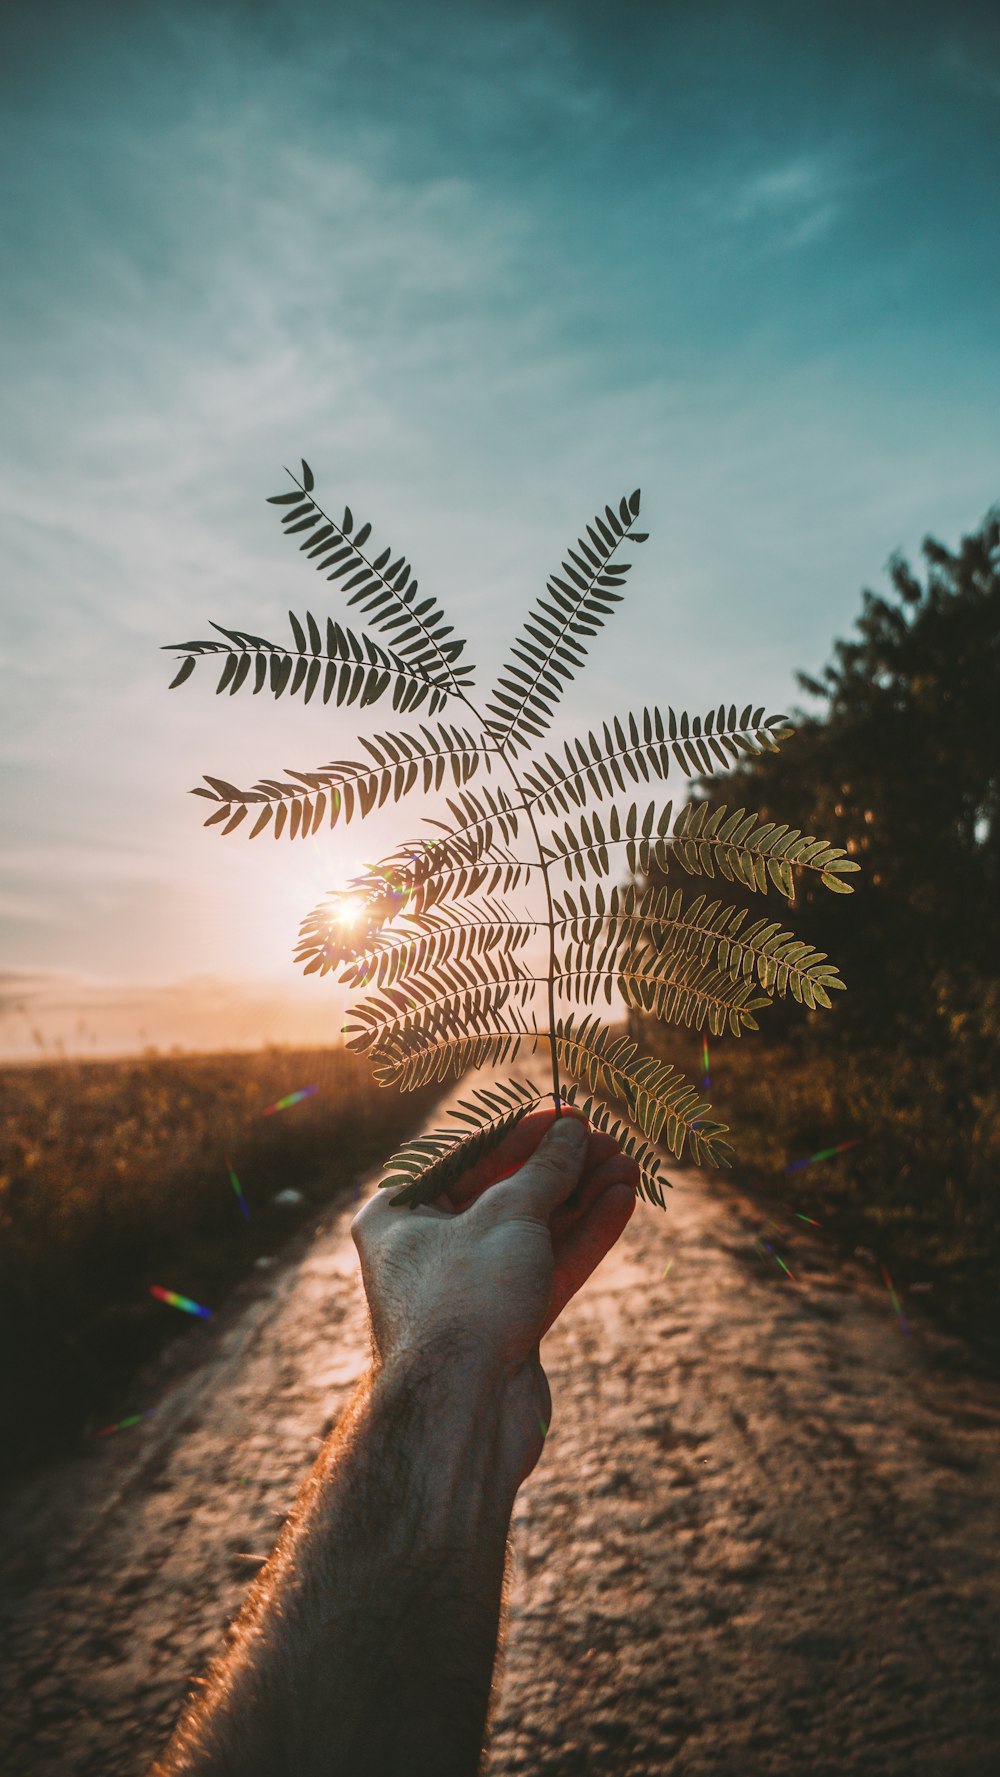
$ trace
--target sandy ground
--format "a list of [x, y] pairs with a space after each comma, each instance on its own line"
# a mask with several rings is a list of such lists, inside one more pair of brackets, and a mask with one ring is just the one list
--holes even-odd
[[[620, 1244], [545, 1344], [556, 1409], [544, 1457], [518, 1499], [507, 1644], [494, 1720], [490, 1774], [600, 1774], [906, 1773], [908, 1777], [994, 1777], [1000, 1766], [1000, 1387], [970, 1374], [957, 1347], [916, 1324], [905, 1338], [882, 1287], [859, 1266], [839, 1271], [808, 1230], [794, 1238], [793, 1281], [753, 1248], [760, 1222], [737, 1186], [679, 1171], [666, 1216], [641, 1205]], [[156, 1415], [45, 1476], [7, 1503], [0, 1526], [3, 1650], [0, 1692], [7, 1777], [139, 1773], [165, 1740], [191, 1682], [205, 1667], [277, 1533], [299, 1483], [366, 1361], [363, 1306], [348, 1227], [350, 1203], [292, 1246], [210, 1325], [188, 1328], [164, 1374]]]

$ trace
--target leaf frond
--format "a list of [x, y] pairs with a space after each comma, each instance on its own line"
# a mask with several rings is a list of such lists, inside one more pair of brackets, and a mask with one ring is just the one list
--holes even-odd
[[324, 633], [310, 611], [306, 613], [306, 629], [293, 612], [288, 612], [295, 646], [278, 644], [250, 633], [213, 624], [225, 641], [210, 639], [166, 645], [167, 650], [185, 656], [170, 689], [186, 681], [201, 656], [223, 657], [223, 666], [215, 692], [233, 695], [249, 682], [252, 666], [254, 695], [267, 688], [277, 700], [287, 691], [290, 697], [301, 692], [306, 703], [319, 691], [325, 704], [372, 706], [391, 690], [393, 708], [401, 714], [416, 710], [426, 703], [428, 716], [438, 713], [455, 689], [452, 676], [439, 667], [431, 670], [375, 643], [365, 632], [358, 634], [327, 617]]
[[430, 1038], [423, 1042], [416, 1036], [398, 1045], [390, 1038], [381, 1044], [373, 1073], [380, 1084], [397, 1086], [401, 1091], [409, 1091], [452, 1076], [460, 1076], [470, 1069], [511, 1061], [527, 1045], [534, 1054], [540, 1039], [537, 1030], [504, 1025], [498, 1021], [487, 1031], [473, 1035]]
[[860, 869], [843, 849], [784, 825], [766, 821], [760, 815], [741, 808], [729, 814], [724, 804], [713, 810], [706, 801], [691, 801], [681, 809], [672, 836], [672, 851], [687, 874], [714, 877], [716, 867], [724, 878], [765, 895], [771, 883], [788, 898], [794, 897], [793, 867], [817, 873], [823, 886], [840, 893], [854, 892], [841, 878]]
[[580, 961], [587, 966], [614, 964], [618, 959], [669, 950], [680, 955], [697, 955], [734, 979], [756, 977], [767, 994], [791, 995], [809, 1007], [831, 1008], [830, 990], [843, 991], [844, 983], [826, 954], [799, 940], [777, 923], [760, 918], [747, 923], [749, 910], [700, 895], [686, 904], [681, 889], [615, 885], [606, 897], [599, 883], [592, 899], [583, 887], [579, 901], [568, 891], [553, 902], [558, 934], [573, 941]]
[[271, 497], [269, 502], [285, 508], [280, 516], [286, 535], [306, 534], [299, 547], [329, 581], [341, 581], [349, 606], [358, 606], [372, 626], [392, 636], [394, 650], [406, 660], [413, 671], [444, 681], [454, 692], [470, 683], [475, 669], [458, 663], [467, 644], [457, 637], [434, 597], [418, 598], [418, 584], [404, 556], [392, 560], [393, 551], [386, 546], [376, 557], [368, 546], [371, 524], [356, 525], [350, 508], [345, 508], [343, 520], [337, 524], [311, 496], [313, 479], [304, 463], [302, 481], [288, 471], [301, 497], [297, 502], [290, 493]]
[[447, 1113], [466, 1129], [438, 1128], [402, 1146], [390, 1159], [380, 1185], [384, 1190], [402, 1186], [393, 1200], [394, 1206], [410, 1207], [433, 1202], [486, 1154], [496, 1147], [530, 1110], [536, 1108], [544, 1096], [528, 1082], [510, 1079], [494, 1083], [489, 1089], [478, 1089]]
[[515, 858], [496, 843], [488, 850], [474, 847], [471, 854], [457, 858], [441, 855], [427, 840], [416, 840], [372, 866], [372, 874], [392, 884], [406, 899], [406, 911], [413, 916], [423, 915], [438, 905], [459, 902], [465, 897], [482, 892], [489, 896], [512, 893], [542, 867], [537, 860]]
[[532, 1028], [519, 1009], [529, 1004], [536, 984], [510, 959], [503, 973], [486, 980], [469, 961], [444, 965], [407, 980], [404, 987], [394, 987], [369, 996], [352, 1007], [346, 1031], [347, 1047], [359, 1051], [371, 1051], [376, 1058], [385, 1050], [420, 1048], [429, 1039], [490, 1033], [498, 1021], [526, 1035]]
[[506, 661], [487, 706], [491, 729], [499, 744], [517, 750], [529, 746], [547, 731], [566, 683], [572, 680], [586, 659], [588, 641], [598, 633], [622, 596], [617, 589], [623, 585], [632, 564], [614, 560], [622, 541], [644, 542], [647, 536], [632, 529], [639, 510], [639, 490], [629, 498], [623, 498], [616, 514], [609, 505], [587, 528], [587, 540], [580, 538], [561, 565], [561, 574], [553, 574], [547, 582], [546, 596], [538, 599]]
[[569, 812], [571, 806], [584, 807], [589, 793], [599, 800], [627, 791], [632, 784], [667, 779], [672, 760], [688, 775], [710, 775], [748, 755], [780, 751], [779, 744], [795, 732], [784, 715], [764, 717], [764, 711], [747, 706], [739, 716], [735, 705], [720, 706], [702, 718], [668, 710], [666, 718], [657, 707], [604, 723], [601, 734], [591, 731], [564, 744], [564, 760], [550, 753], [534, 760], [523, 776], [529, 805], [539, 804], [550, 814]]
[[556, 1041], [561, 1063], [591, 1094], [602, 1093], [627, 1105], [629, 1114], [649, 1145], [664, 1144], [677, 1159], [681, 1159], [688, 1144], [693, 1162], [718, 1168], [729, 1166], [730, 1145], [722, 1140], [728, 1128], [710, 1118], [711, 1107], [676, 1068], [642, 1054], [636, 1043], [626, 1036], [617, 1034], [591, 1015], [575, 1020], [571, 1015], [556, 1025]]
[[419, 922], [401, 921], [399, 927], [377, 934], [367, 954], [348, 966], [339, 981], [354, 990], [376, 983], [380, 987], [391, 986], [414, 971], [420, 974], [436, 964], [472, 957], [485, 958], [500, 950], [506, 956], [530, 943], [541, 922], [517, 919], [499, 908], [492, 910], [487, 903], [481, 910], [469, 906], [466, 917], [456, 920], [433, 914], [424, 916]]
[[576, 826], [568, 822], [547, 834], [545, 844], [547, 859], [562, 863], [568, 877], [607, 876], [611, 870], [610, 847], [624, 846], [626, 867], [632, 876], [648, 876], [653, 870], [668, 874], [672, 854], [687, 873], [714, 877], [716, 867], [725, 879], [764, 894], [771, 883], [790, 899], [794, 894], [793, 868], [814, 871], [824, 886], [842, 894], [853, 892], [841, 877], [860, 868], [841, 848], [740, 809], [728, 816], [725, 805], [712, 810], [707, 801], [685, 803], [671, 832], [672, 803], [659, 808], [654, 800], [642, 812], [634, 802], [623, 814], [612, 804], [606, 826], [597, 812], [581, 816]]
[[481, 769], [489, 774], [495, 754], [492, 741], [469, 730], [438, 723], [436, 731], [422, 725], [419, 736], [409, 733], [380, 734], [361, 741], [371, 758], [336, 762], [310, 772], [289, 769], [285, 779], [262, 779], [247, 790], [210, 775], [192, 793], [222, 805], [203, 824], [210, 825], [237, 810], [257, 805], [261, 811], [249, 837], [255, 837], [273, 821], [275, 838], [287, 831], [292, 838], [317, 832], [328, 814], [330, 828], [391, 802], [399, 802], [417, 786], [426, 793], [440, 789], [449, 778], [461, 788]]
[[632, 876], [646, 876], [655, 868], [667, 869], [672, 802], [659, 807], [652, 801], [642, 812], [634, 802], [623, 813], [613, 804], [608, 812], [606, 823], [598, 812], [581, 816], [577, 826], [567, 823], [545, 835], [544, 848], [548, 859], [562, 864], [568, 877], [584, 880], [588, 874], [607, 876], [612, 870], [611, 847], [625, 847], [625, 865]]

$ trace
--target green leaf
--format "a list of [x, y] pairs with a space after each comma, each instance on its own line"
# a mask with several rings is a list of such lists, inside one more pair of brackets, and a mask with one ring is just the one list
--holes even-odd
[[842, 880], [840, 876], [822, 872], [820, 879], [821, 883], [828, 889], [838, 894], [853, 894], [854, 890], [852, 885]]

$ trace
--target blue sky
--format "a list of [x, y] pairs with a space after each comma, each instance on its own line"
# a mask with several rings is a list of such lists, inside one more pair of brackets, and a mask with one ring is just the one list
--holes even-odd
[[[294, 848], [204, 833], [187, 790], [205, 770], [238, 779], [357, 753], [352, 715], [213, 695], [202, 674], [172, 695], [159, 643], [204, 633], [207, 618], [281, 635], [287, 606], [323, 608], [322, 592], [262, 501], [303, 453], [332, 502], [345, 499], [408, 557], [470, 636], [485, 679], [519, 616], [594, 508], [641, 483], [651, 539], [637, 560], [628, 605], [565, 704], [563, 732], [653, 700], [701, 710], [723, 699], [789, 709], [796, 668], [819, 669], [897, 545], [913, 552], [928, 529], [952, 541], [999, 497], [1000, 23], [993, 8], [894, 6], [197, 5], [39, 6], [0, 26], [4, 257], [0, 283], [2, 632], [4, 867], [0, 896], [0, 1049], [24, 1043], [31, 1017], [53, 1032], [126, 1004], [113, 1042], [318, 1035], [333, 1005], [288, 960], [299, 912], [401, 834], [398, 817]], [[193, 1006], [228, 1007], [195, 1032]]]

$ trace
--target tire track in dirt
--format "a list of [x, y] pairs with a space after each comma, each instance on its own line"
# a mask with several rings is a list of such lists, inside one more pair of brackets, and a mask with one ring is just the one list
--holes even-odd
[[[665, 1218], [641, 1205], [622, 1242], [547, 1339], [544, 1354], [556, 1404], [546, 1451], [516, 1504], [508, 1641], [494, 1722], [490, 1775], [816, 1773], [994, 1777], [1000, 1744], [1000, 1387], [963, 1371], [957, 1346], [919, 1330], [906, 1341], [883, 1295], [856, 1269], [837, 1274], [822, 1246], [797, 1246], [794, 1284], [753, 1254], [754, 1210], [736, 1186], [679, 1172]], [[49, 1474], [8, 1502], [3, 1516], [3, 1659], [0, 1687], [10, 1777], [140, 1773], [167, 1736], [187, 1691], [217, 1649], [323, 1438], [367, 1361], [364, 1307], [348, 1230], [353, 1204], [334, 1211], [198, 1337], [200, 1360], [165, 1389], [155, 1418]]]

